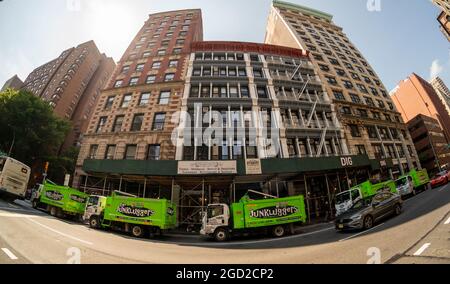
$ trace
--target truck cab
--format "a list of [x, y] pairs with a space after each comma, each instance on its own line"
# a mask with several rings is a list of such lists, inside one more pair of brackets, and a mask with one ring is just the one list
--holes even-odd
[[400, 195], [403, 196], [411, 194], [415, 195], [416, 193], [412, 176], [408, 175], [406, 175], [401, 177], [395, 181], [396, 185], [396, 187]]
[[105, 208], [106, 204], [107, 197], [101, 196], [93, 195], [91, 196], [90, 196], [86, 204], [86, 207], [85, 212], [83, 216], [83, 220], [86, 221], [90, 222], [91, 217], [93, 216], [97, 216], [101, 215]]
[[207, 211], [204, 213], [201, 232], [200, 230], [201, 235], [212, 236], [219, 241], [225, 241], [228, 237], [228, 228], [230, 224], [230, 207], [226, 204], [212, 204], [207, 207]]
[[353, 205], [354, 204], [361, 199], [362, 199], [362, 195], [360, 187], [355, 187], [351, 189], [340, 193], [336, 196], [336, 203], [335, 207], [337, 212], [336, 215], [338, 216], [349, 210]]

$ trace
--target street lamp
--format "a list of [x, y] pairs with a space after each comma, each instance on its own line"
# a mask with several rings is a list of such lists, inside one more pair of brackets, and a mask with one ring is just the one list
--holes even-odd
[[12, 152], [15, 142], [16, 135], [15, 134], [15, 130], [9, 123], [8, 125], [13, 131], [13, 138], [10, 149], [8, 155], [8, 157], [11, 157]]

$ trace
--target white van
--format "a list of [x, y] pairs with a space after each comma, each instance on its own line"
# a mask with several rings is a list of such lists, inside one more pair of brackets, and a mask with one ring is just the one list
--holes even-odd
[[18, 161], [8, 157], [0, 156], [0, 192], [5, 192], [11, 195], [21, 198], [25, 198], [26, 193], [31, 171], [30, 167]]

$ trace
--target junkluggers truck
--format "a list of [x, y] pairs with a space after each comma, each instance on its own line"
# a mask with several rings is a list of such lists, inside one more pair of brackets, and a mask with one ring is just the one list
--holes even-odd
[[335, 207], [337, 212], [336, 215], [338, 216], [344, 213], [350, 209], [356, 202], [362, 199], [375, 195], [379, 191], [383, 190], [387, 190], [393, 193], [398, 193], [396, 186], [394, 181], [381, 182], [377, 184], [372, 184], [369, 180], [363, 183], [354, 187], [349, 190], [339, 193], [336, 197]]
[[88, 201], [86, 207], [85, 214], [83, 219], [89, 221], [90, 228], [109, 228], [115, 230], [129, 232], [135, 237], [141, 238], [147, 233], [152, 234], [175, 228], [177, 225], [177, 218], [176, 205], [167, 200], [163, 199], [155, 199], [137, 198], [136, 196], [121, 192], [115, 190], [110, 197], [96, 196], [91, 196]]
[[81, 218], [83, 216], [87, 200], [89, 195], [72, 188], [64, 186], [59, 186], [47, 180], [44, 184], [39, 186], [38, 190], [34, 193], [31, 200], [33, 208], [41, 208], [47, 211], [53, 216], [61, 217], [71, 216]]
[[231, 204], [231, 207], [226, 204], [213, 204], [208, 206], [206, 214], [204, 215], [202, 229], [200, 234], [215, 238], [216, 241], [222, 242], [227, 240], [230, 236], [242, 233], [250, 233], [253, 231], [263, 230], [267, 231], [270, 230], [275, 237], [281, 237], [286, 234], [287, 229], [295, 223], [305, 223], [306, 219], [304, 196], [299, 196], [284, 198], [280, 198], [251, 191], [252, 193], [264, 195], [265, 199], [255, 200], [250, 199], [247, 193], [238, 203]]
[[401, 177], [395, 181], [397, 189], [402, 196], [410, 195], [411, 194], [416, 195], [416, 190], [425, 190], [429, 187], [430, 183], [430, 179], [426, 169], [421, 170], [412, 170], [407, 174]]
[[22, 163], [9, 157], [1, 156], [0, 159], [0, 192], [5, 192], [9, 195], [15, 197], [21, 198], [25, 198], [26, 193], [31, 171], [30, 167], [29, 167]]

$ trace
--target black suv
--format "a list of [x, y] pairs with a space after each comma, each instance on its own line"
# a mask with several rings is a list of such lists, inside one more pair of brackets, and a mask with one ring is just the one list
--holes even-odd
[[357, 201], [350, 210], [338, 216], [335, 222], [336, 230], [359, 229], [371, 229], [375, 223], [384, 218], [393, 215], [400, 215], [402, 211], [402, 200], [400, 195], [389, 192], [380, 192], [373, 196], [368, 198]]

